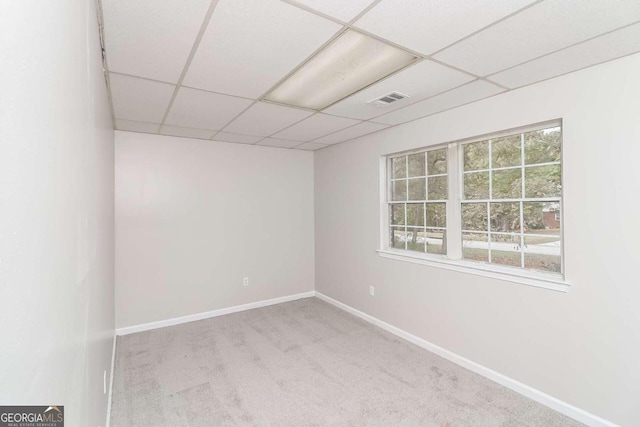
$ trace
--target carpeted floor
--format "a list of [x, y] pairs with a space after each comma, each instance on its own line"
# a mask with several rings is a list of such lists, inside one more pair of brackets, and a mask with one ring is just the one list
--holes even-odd
[[309, 298], [292, 302], [126, 336], [118, 337], [111, 422], [111, 427], [300, 426], [575, 426], [580, 424], [537, 403], [367, 323], [316, 298]]

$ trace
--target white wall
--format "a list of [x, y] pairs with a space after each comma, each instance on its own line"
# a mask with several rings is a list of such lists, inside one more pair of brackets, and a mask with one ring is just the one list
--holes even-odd
[[101, 61], [95, 8], [92, 1], [0, 1], [0, 179], [0, 404], [64, 405], [67, 425], [71, 427], [104, 426], [108, 398], [103, 392], [103, 370], [110, 370], [114, 327], [113, 274], [114, 263], [113, 172], [114, 164], [112, 124]]
[[[592, 413], [622, 425], [637, 425], [640, 414], [638, 407], [640, 392], [640, 289], [637, 270], [640, 259], [640, 201], [640, 55], [636, 55], [442, 113], [317, 152], [315, 158], [316, 290], [431, 342]], [[574, 284], [567, 294], [488, 278], [382, 258], [375, 253], [379, 243], [379, 156], [402, 150], [431, 145], [557, 118], [564, 118], [564, 220], [567, 278]], [[376, 286], [376, 297], [368, 296], [368, 285]]]
[[[121, 327], [156, 321], [314, 290], [313, 153], [301, 151], [116, 131], [116, 324]], [[243, 277], [250, 277], [249, 287], [242, 286]]]

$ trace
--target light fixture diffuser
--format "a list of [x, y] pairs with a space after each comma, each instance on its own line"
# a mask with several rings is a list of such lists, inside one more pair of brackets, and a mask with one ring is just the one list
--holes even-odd
[[264, 100], [315, 110], [321, 110], [373, 83], [410, 64], [417, 59], [415, 55], [355, 31], [347, 30], [329, 45], [296, 71], [266, 96]]

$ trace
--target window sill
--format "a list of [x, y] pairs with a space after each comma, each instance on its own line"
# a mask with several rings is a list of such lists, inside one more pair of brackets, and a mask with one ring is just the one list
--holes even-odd
[[502, 280], [562, 292], [568, 292], [570, 284], [559, 275], [527, 272], [521, 272], [511, 268], [482, 264], [459, 260], [452, 260], [442, 257], [431, 257], [418, 254], [411, 254], [403, 251], [385, 250], [377, 250], [380, 257], [408, 262], [470, 274]]

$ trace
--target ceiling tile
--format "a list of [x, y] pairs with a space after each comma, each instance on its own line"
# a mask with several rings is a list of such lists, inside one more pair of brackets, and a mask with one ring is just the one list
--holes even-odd
[[636, 24], [607, 34], [563, 50], [515, 67], [491, 76], [490, 79], [511, 88], [518, 87], [567, 73], [640, 51], [640, 24]]
[[256, 144], [257, 145], [276, 147], [283, 148], [292, 148], [297, 146], [302, 143], [299, 141], [284, 140], [272, 138], [266, 138]]
[[297, 149], [312, 151], [327, 147], [327, 145], [311, 142], [307, 142], [305, 143], [295, 147]]
[[262, 95], [295, 67], [301, 63], [340, 29], [340, 25], [294, 6], [277, 0], [220, 0], [185, 78], [185, 85], [234, 95], [256, 98]]
[[248, 135], [265, 136], [269, 136], [313, 114], [313, 112], [276, 105], [263, 102], [258, 102], [252, 106], [245, 112], [226, 127], [225, 132], [239, 133]]
[[389, 127], [388, 125], [380, 124], [378, 123], [364, 122], [354, 126], [331, 134], [320, 138], [312, 142], [324, 144], [334, 144], [358, 137], [378, 131]]
[[166, 111], [174, 90], [175, 86], [170, 84], [161, 83], [143, 79], [110, 73], [110, 85], [115, 117], [119, 119], [156, 123], [160, 123]]
[[318, 11], [342, 21], [347, 22], [351, 20], [373, 2], [373, 0], [351, 0], [347, 1], [343, 0], [294, 0], [294, 2], [308, 7], [314, 10]]
[[139, 132], [146, 133], [157, 133], [160, 125], [158, 124], [149, 123], [133, 121], [117, 119], [116, 122], [116, 129], [118, 130]]
[[251, 104], [253, 101], [245, 99], [198, 90], [189, 88], [181, 87], [171, 108], [171, 110], [165, 121], [167, 124], [184, 127], [218, 130], [222, 128]]
[[402, 123], [469, 103], [504, 91], [504, 89], [490, 83], [480, 80], [471, 83], [417, 103], [396, 111], [379, 117], [375, 119], [378, 122], [394, 125]]
[[358, 124], [360, 121], [347, 118], [333, 116], [325, 114], [316, 114], [274, 135], [277, 138], [288, 139], [300, 141], [309, 141], [339, 130]]
[[534, 2], [535, 0], [383, 0], [356, 22], [356, 26], [413, 50], [428, 55], [433, 53]]
[[180, 76], [211, 1], [207, 0], [166, 0], [159, 2], [155, 0], [102, 0], [105, 29], [105, 38], [109, 69], [113, 71], [176, 83]]
[[163, 125], [161, 128], [159, 133], [164, 135], [184, 137], [192, 138], [205, 139], [209, 139], [214, 134], [213, 130], [198, 129], [173, 126], [167, 125]]
[[581, 0], [546, 0], [439, 53], [435, 57], [444, 62], [483, 76], [494, 73], [582, 41], [640, 20], [640, 1], [634, 0], [587, 1]]
[[[398, 109], [431, 96], [438, 94], [475, 79], [473, 77], [431, 61], [425, 60], [365, 89], [334, 105], [324, 111], [335, 115], [360, 119], [369, 119]], [[379, 106], [367, 102], [393, 91], [399, 92], [411, 97], [386, 106]]]
[[262, 136], [254, 136], [238, 134], [227, 132], [218, 132], [213, 139], [217, 141], [232, 142], [236, 143], [253, 144], [262, 139]]

